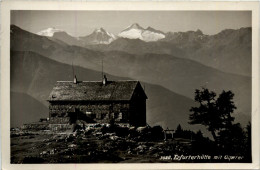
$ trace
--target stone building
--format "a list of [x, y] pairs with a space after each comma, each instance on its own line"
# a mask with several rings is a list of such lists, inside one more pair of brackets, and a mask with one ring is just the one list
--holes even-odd
[[146, 125], [146, 101], [147, 97], [139, 81], [108, 81], [105, 75], [102, 82], [100, 81], [78, 81], [75, 75], [74, 81], [57, 81], [52, 91], [51, 92], [48, 100], [49, 104], [49, 111], [50, 123], [57, 124], [70, 124], [78, 120], [82, 120], [88, 123], [110, 123], [112, 119], [116, 123], [127, 124], [137, 126], [142, 126]]

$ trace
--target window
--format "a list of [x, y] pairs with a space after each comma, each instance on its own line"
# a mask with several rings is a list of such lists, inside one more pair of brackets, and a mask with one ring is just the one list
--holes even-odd
[[121, 111], [118, 116], [119, 121], [120, 120], [123, 119], [123, 115]]
[[115, 118], [115, 114], [113, 113], [111, 113], [111, 118], [114, 119]]
[[102, 115], [101, 113], [97, 113], [96, 116], [97, 119], [101, 119]]

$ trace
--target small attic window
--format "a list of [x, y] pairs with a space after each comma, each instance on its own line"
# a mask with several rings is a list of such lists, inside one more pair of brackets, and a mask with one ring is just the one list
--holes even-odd
[[52, 98], [56, 98], [56, 96], [54, 95], [52, 95]]

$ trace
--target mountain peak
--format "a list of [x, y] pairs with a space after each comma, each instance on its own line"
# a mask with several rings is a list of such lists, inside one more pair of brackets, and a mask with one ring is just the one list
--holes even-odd
[[137, 23], [133, 23], [132, 25], [127, 28], [128, 29], [139, 29], [143, 30], [145, 28], [143, 28]]
[[165, 34], [165, 33], [159, 30], [157, 30], [149, 26], [149, 27], [146, 28], [147, 31], [155, 32], [156, 33]]
[[196, 32], [197, 34], [202, 35], [203, 35], [203, 32], [199, 29], [197, 29]]
[[43, 36], [51, 37], [55, 34], [53, 33], [60, 32], [65, 32], [63, 30], [55, 28], [56, 27], [52, 27], [45, 29], [36, 33], [41, 36]]
[[107, 33], [105, 29], [102, 27], [101, 28], [97, 28], [93, 31], [97, 33], [99, 32], [103, 33], [101, 32], [106, 33]]
[[147, 27], [146, 29], [142, 28], [138, 23], [134, 23], [118, 34], [118, 36], [125, 38], [134, 39], [139, 39], [148, 42], [152, 41], [156, 41], [165, 37], [164, 33], [162, 31], [156, 30], [155, 29], [151, 27]]
[[109, 44], [117, 38], [114, 34], [108, 32], [102, 27], [100, 28], [96, 28], [91, 34], [84, 37], [80, 37], [81, 41], [82, 41], [86, 44]]
[[149, 26], [145, 29], [148, 30], [155, 30], [155, 29]]

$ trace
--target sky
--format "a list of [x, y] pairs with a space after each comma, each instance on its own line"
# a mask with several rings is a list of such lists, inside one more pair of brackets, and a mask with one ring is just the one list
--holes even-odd
[[30, 10], [22, 11], [15, 10], [17, 11], [11, 11], [11, 23], [21, 28], [31, 32], [36, 33], [47, 28], [52, 27], [63, 30], [76, 37], [88, 35], [94, 31], [94, 29], [102, 27], [110, 33], [117, 34], [133, 23], [137, 23], [144, 28], [150, 26], [156, 29], [164, 32], [195, 31], [199, 28], [204, 34], [211, 35], [216, 34], [225, 29], [238, 29], [242, 27], [251, 27], [251, 11], [28, 11]]

